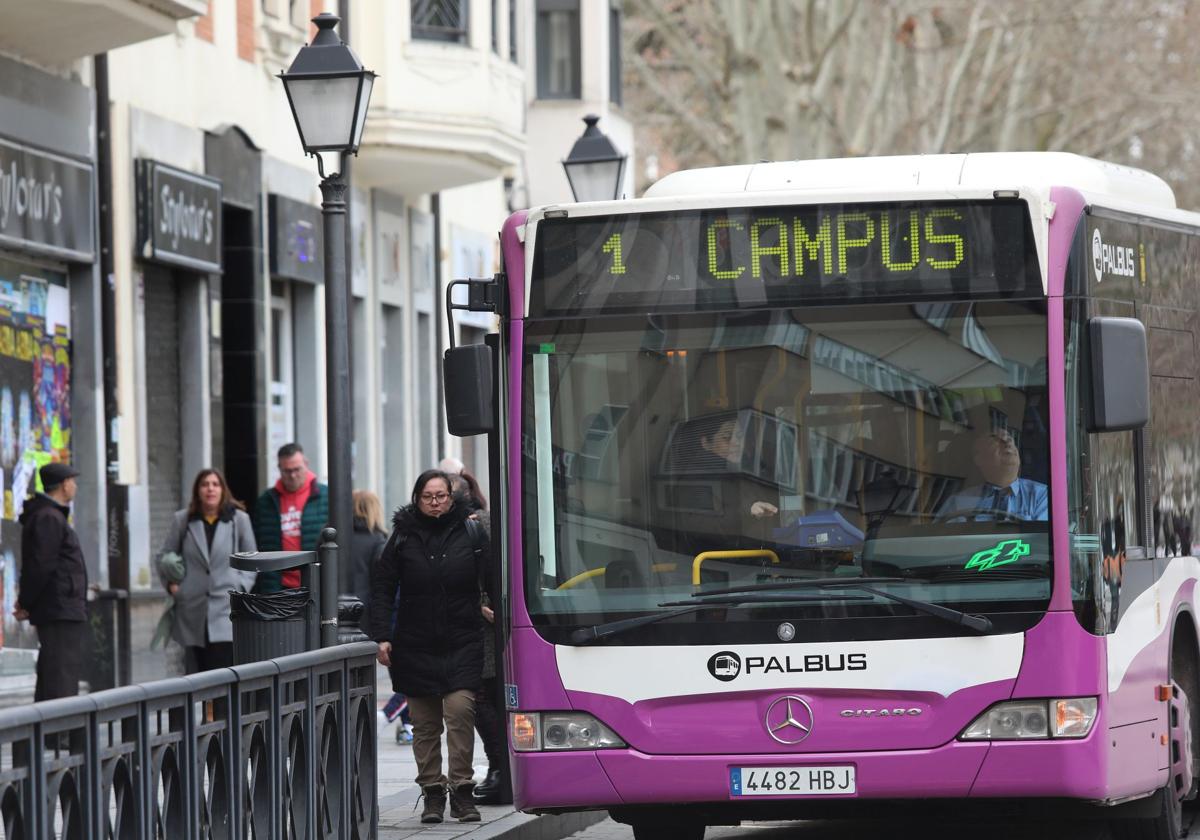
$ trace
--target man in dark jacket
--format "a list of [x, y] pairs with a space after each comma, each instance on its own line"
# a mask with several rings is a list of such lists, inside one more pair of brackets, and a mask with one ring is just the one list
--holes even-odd
[[[258, 551], [310, 551], [316, 549], [321, 531], [329, 522], [329, 499], [327, 486], [317, 481], [299, 444], [289, 443], [281, 447], [277, 454], [280, 477], [276, 484], [258, 496], [252, 516], [256, 543]], [[300, 586], [300, 571], [293, 569], [280, 572], [259, 572], [254, 589], [256, 593], [267, 594]]]
[[67, 464], [51, 463], [41, 467], [40, 475], [43, 491], [27, 501], [19, 520], [22, 525], [22, 547], [18, 598], [13, 615], [20, 620], [29, 620], [37, 629], [39, 644], [35, 701], [77, 695], [85, 650], [87, 572], [78, 538], [68, 522], [69, 506], [75, 495], [77, 471]]

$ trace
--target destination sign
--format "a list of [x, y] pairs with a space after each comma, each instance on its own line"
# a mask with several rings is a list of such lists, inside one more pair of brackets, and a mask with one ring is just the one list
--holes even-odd
[[1042, 290], [1027, 208], [1023, 201], [1013, 200], [737, 208], [542, 220], [536, 233], [530, 316], [728, 309], [920, 297], [1013, 296], [1041, 294]]

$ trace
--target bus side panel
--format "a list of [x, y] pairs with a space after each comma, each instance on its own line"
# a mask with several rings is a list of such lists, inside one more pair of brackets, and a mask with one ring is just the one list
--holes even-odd
[[510, 710], [551, 711], [569, 710], [573, 708], [564, 689], [558, 670], [553, 646], [541, 638], [532, 627], [514, 627], [505, 658], [508, 684], [510, 688], [508, 701]]
[[1110, 714], [1109, 726], [1120, 726], [1156, 718], [1165, 720], [1166, 704], [1157, 699], [1157, 687], [1168, 682], [1169, 676], [1171, 633], [1170, 623], [1182, 604], [1194, 604], [1195, 581], [1184, 577], [1184, 563], [1176, 562], [1171, 564], [1158, 583], [1143, 590], [1123, 613], [1115, 631], [1106, 638], [1108, 653], [1108, 683]]
[[1195, 580], [1184, 578], [1184, 563], [1173, 563], [1157, 584], [1142, 591], [1123, 613], [1115, 631], [1106, 638], [1108, 657], [1109, 725], [1114, 727], [1156, 719], [1165, 720], [1166, 704], [1156, 699], [1158, 686], [1166, 684], [1169, 678], [1171, 633], [1170, 622], [1182, 604], [1193, 604], [1195, 592]]
[[597, 752], [572, 753], [560, 752], [556, 753], [517, 753], [513, 762], [517, 772], [513, 774], [514, 805], [519, 810], [532, 809], [605, 807], [623, 803], [602, 766]]
[[1119, 799], [1153, 792], [1168, 782], [1168, 769], [1162, 766], [1167, 758], [1167, 747], [1161, 744], [1160, 738], [1165, 731], [1165, 720], [1156, 719], [1108, 729], [1109, 757], [1107, 762], [1108, 772], [1107, 792], [1110, 799]]
[[1171, 563], [1157, 584], [1142, 591], [1123, 613], [1116, 631], [1107, 638], [1108, 674], [1107, 722], [1109, 737], [1108, 783], [1109, 799], [1149, 792], [1167, 783], [1170, 749], [1163, 740], [1168, 734], [1168, 704], [1157, 699], [1158, 687], [1168, 683], [1171, 642], [1171, 622], [1181, 605], [1194, 602], [1195, 582], [1190, 576], [1196, 561]]
[[1108, 797], [1105, 775], [1101, 768], [1109, 761], [1104, 726], [1096, 726], [1088, 738], [1081, 741], [994, 742], [971, 790], [972, 797], [1074, 797], [1091, 800], [1102, 800]]
[[1105, 693], [1107, 684], [1104, 668], [1105, 662], [1105, 644], [1103, 638], [1089, 633], [1083, 629], [1073, 612], [1048, 612], [1038, 624], [1027, 632], [1022, 665], [1013, 696], [1017, 698], [1096, 696]]

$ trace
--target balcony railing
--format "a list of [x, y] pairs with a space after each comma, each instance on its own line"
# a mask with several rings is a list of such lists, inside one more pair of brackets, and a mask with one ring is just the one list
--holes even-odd
[[155, 838], [337, 838], [364, 840], [377, 834], [375, 643], [359, 642], [276, 659], [0, 711], [0, 823], [5, 837], [114, 838], [144, 840]]
[[468, 31], [468, 0], [411, 0], [411, 21], [412, 35], [413, 39], [466, 43]]

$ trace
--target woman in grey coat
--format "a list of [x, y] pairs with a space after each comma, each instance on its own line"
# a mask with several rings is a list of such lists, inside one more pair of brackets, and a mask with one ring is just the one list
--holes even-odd
[[232, 630], [229, 591], [247, 592], [253, 586], [256, 574], [232, 569], [229, 564], [230, 553], [256, 550], [251, 521], [242, 504], [233, 498], [220, 470], [209, 468], [200, 471], [193, 484], [192, 497], [189, 507], [176, 513], [159, 555], [161, 573], [163, 556], [173, 552], [183, 559], [184, 577], [178, 582], [164, 581], [165, 588], [175, 601], [172, 636], [185, 650], [186, 670], [189, 674], [233, 665]]

